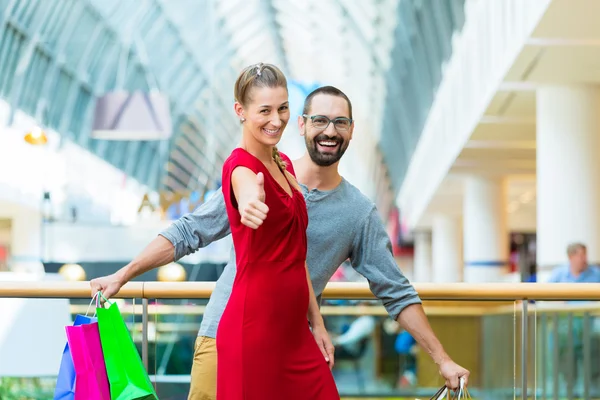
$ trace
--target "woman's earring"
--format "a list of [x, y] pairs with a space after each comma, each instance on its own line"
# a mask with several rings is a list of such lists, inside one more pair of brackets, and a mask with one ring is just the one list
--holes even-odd
[[243, 117], [241, 117], [240, 120], [240, 122], [243, 122], [241, 123], [245, 122], [246, 119]]

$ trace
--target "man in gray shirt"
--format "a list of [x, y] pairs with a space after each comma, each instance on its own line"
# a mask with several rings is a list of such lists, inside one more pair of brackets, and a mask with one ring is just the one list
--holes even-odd
[[[404, 327], [437, 364], [447, 386], [457, 388], [461, 377], [467, 383], [469, 372], [452, 361], [433, 332], [424, 313], [419, 297], [413, 287], [400, 271], [391, 253], [391, 244], [374, 204], [355, 187], [345, 180], [338, 172], [338, 164], [351, 139], [354, 126], [342, 134], [334, 126], [352, 121], [351, 102], [344, 93], [333, 87], [320, 87], [306, 98], [303, 115], [298, 121], [300, 131], [305, 138], [307, 153], [288, 167], [294, 171], [306, 199], [309, 221], [307, 231], [308, 247], [307, 262], [315, 294], [319, 297], [331, 276], [345, 260], [350, 259], [352, 266], [368, 280], [372, 292], [381, 300], [389, 315]], [[152, 241], [136, 259], [112, 275], [91, 281], [92, 293], [102, 291], [107, 298], [116, 294], [124, 283], [147, 271], [178, 259], [230, 234], [229, 223], [222, 194], [219, 190], [204, 204], [195, 211], [179, 219]], [[196, 343], [189, 400], [216, 399], [216, 337], [217, 327], [230, 295], [235, 275], [235, 256], [232, 250], [230, 259], [217, 283], [206, 309]], [[260, 225], [268, 213], [258, 197], [248, 210], [239, 210], [243, 217], [253, 220], [255, 225]], [[315, 337], [329, 361], [333, 363], [333, 347], [328, 337]]]

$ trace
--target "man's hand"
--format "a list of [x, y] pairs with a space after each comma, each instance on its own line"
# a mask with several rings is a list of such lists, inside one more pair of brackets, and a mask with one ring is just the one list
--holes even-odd
[[455, 362], [448, 358], [439, 364], [439, 372], [442, 377], [446, 380], [445, 385], [449, 388], [456, 391], [459, 387], [459, 380], [461, 377], [464, 378], [464, 386], [467, 386], [470, 373], [469, 371], [455, 363]]
[[312, 331], [313, 335], [325, 359], [328, 363], [330, 369], [332, 369], [334, 365], [334, 353], [335, 349], [325, 328], [324, 325], [313, 326]]
[[91, 291], [92, 299], [99, 291], [107, 299], [117, 294], [123, 285], [124, 283], [115, 274], [90, 280]]
[[266, 217], [269, 210], [265, 202], [264, 179], [263, 173], [259, 172], [256, 176], [256, 186], [255, 191], [247, 202], [240, 204], [241, 223], [251, 228], [256, 229], [261, 226]]

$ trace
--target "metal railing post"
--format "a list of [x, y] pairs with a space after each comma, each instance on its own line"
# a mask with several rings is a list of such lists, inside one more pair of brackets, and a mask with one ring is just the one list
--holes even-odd
[[522, 400], [528, 400], [527, 366], [528, 366], [527, 360], [528, 356], [528, 300], [524, 299], [522, 302], [522, 320], [521, 351], [521, 362], [522, 384]]
[[145, 369], [148, 371], [148, 299], [143, 297], [142, 302], [142, 358]]
[[583, 363], [584, 385], [584, 394], [583, 396], [585, 400], [589, 400], [591, 398], [590, 393], [591, 380], [592, 372], [592, 356], [591, 333], [591, 323], [590, 312], [585, 312], [583, 318]]
[[540, 346], [541, 350], [540, 355], [541, 360], [540, 363], [542, 387], [542, 399], [546, 400], [547, 396], [547, 374], [548, 356], [547, 352], [548, 346], [547, 342], [548, 328], [548, 319], [546, 314], [541, 314], [541, 332], [540, 337], [541, 342]]
[[559, 313], [555, 313], [553, 318], [554, 322], [553, 327], [553, 341], [552, 345], [553, 353], [552, 372], [553, 394], [553, 399], [558, 400], [559, 396], [559, 360], [559, 350], [558, 346], [559, 334], [559, 326], [560, 318], [558, 314]]
[[567, 361], [566, 365], [567, 373], [567, 399], [572, 400], [574, 395], [575, 365], [574, 359], [575, 355], [574, 349], [573, 326], [573, 314], [569, 313], [567, 316]]

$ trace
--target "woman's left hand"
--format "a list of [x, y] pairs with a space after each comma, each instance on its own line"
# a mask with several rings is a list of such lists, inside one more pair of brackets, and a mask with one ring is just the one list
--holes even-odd
[[312, 332], [320, 350], [328, 363], [330, 369], [332, 369], [334, 365], [334, 353], [335, 349], [330, 338], [328, 333], [324, 325], [312, 326]]

